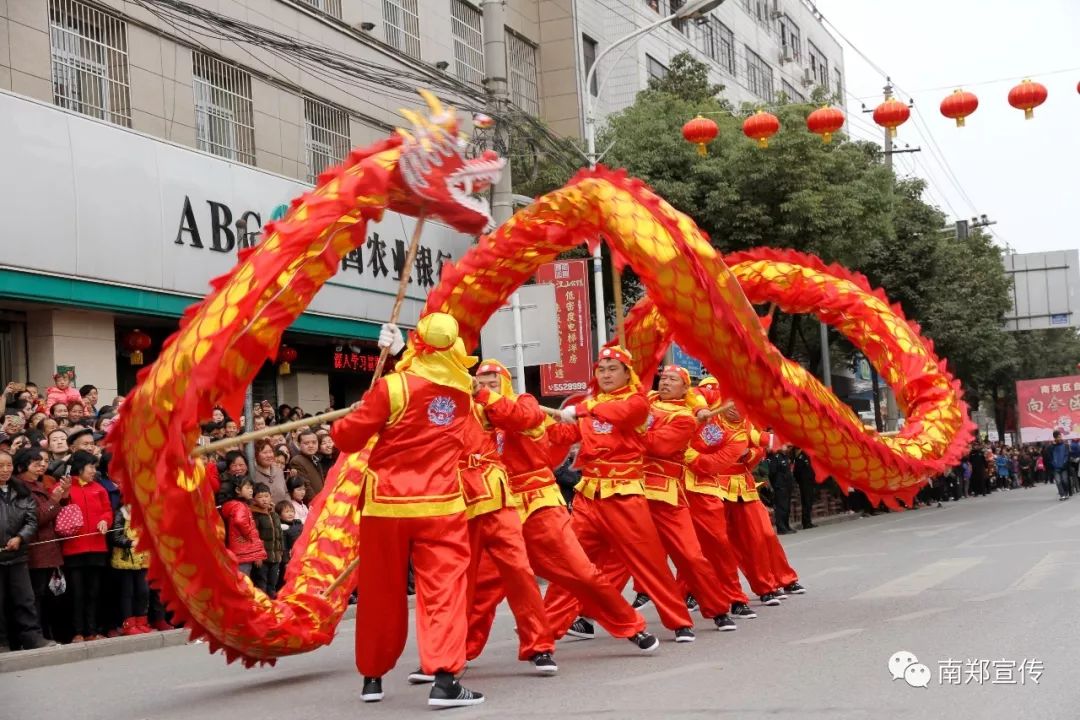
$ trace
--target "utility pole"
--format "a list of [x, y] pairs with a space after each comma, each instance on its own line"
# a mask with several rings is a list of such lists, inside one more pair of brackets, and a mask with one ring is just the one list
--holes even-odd
[[[886, 420], [883, 426], [881, 415], [879, 393], [879, 381], [877, 372], [873, 371], [872, 375], [874, 399], [875, 417], [878, 431], [897, 429], [899, 418], [899, 410], [895, 395], [891, 387], [886, 387]], [[920, 152], [921, 148], [913, 148], [895, 149], [891, 132], [888, 128], [884, 128], [884, 138], [883, 151], [884, 163], [891, 173], [893, 172], [893, 158], [894, 154]], [[894, 89], [890, 78], [886, 78], [886, 83], [882, 90], [886, 100], [892, 97]], [[872, 112], [872, 109], [864, 109], [863, 112]]]
[[[481, 6], [483, 28], [485, 87], [489, 100], [489, 111], [494, 118], [508, 118], [509, 91], [505, 41], [506, 0], [485, 0]], [[513, 213], [512, 168], [509, 156], [509, 128], [506, 121], [498, 121], [495, 128], [496, 147], [502, 148], [506, 156], [506, 162], [498, 182], [493, 185], [491, 203], [492, 217], [497, 227], [511, 219]], [[516, 292], [511, 295], [510, 301], [513, 313], [515, 361], [515, 388], [518, 393], [525, 393], [525, 367], [520, 294]]]

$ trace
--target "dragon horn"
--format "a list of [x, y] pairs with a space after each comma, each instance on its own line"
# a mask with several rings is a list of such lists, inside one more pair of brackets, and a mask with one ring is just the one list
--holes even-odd
[[452, 114], [452, 109], [445, 109], [439, 99], [432, 93], [426, 89], [420, 88], [418, 92], [428, 105], [429, 110], [431, 117], [439, 117], [445, 112]]

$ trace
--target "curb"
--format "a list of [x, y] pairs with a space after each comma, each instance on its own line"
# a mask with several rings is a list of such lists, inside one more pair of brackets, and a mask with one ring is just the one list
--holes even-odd
[[[78, 662], [190, 644], [187, 630], [178, 629], [164, 632], [156, 632], [127, 637], [108, 638], [95, 641], [0, 654], [0, 674], [23, 671]], [[356, 605], [350, 605], [342, 616], [342, 621], [356, 618]], [[409, 596], [409, 608], [415, 607], [415, 596]]]

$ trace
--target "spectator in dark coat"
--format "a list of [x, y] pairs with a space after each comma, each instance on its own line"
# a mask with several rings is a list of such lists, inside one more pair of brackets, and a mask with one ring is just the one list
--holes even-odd
[[[17, 631], [22, 648], [35, 648], [55, 644], [44, 639], [42, 635], [28, 569], [28, 544], [37, 533], [37, 508], [30, 491], [14, 477], [14, 464], [12, 456], [5, 451], [0, 451], [0, 653], [10, 650], [10, 635]], [[9, 628], [7, 608], [11, 608], [10, 617], [14, 622], [14, 627]]]
[[313, 431], [307, 430], [300, 433], [298, 440], [299, 453], [295, 454], [290, 461], [289, 468], [297, 471], [297, 476], [302, 479], [306, 488], [305, 503], [310, 506], [316, 496], [322, 489], [324, 484], [326, 468], [323, 467], [319, 455], [319, 440], [317, 434]]

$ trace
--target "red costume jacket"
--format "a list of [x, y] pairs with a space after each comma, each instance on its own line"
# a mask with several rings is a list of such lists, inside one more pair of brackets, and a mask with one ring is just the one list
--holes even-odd
[[435, 383], [406, 371], [391, 374], [379, 380], [365, 396], [359, 408], [333, 425], [331, 433], [336, 446], [344, 452], [361, 452], [375, 435], [379, 437], [371, 449], [365, 479], [364, 515], [391, 517], [424, 517], [449, 515], [464, 511], [459, 465], [464, 447], [465, 422], [470, 412], [471, 397], [463, 391]]
[[227, 501], [222, 505], [221, 511], [225, 521], [228, 550], [236, 556], [238, 563], [246, 563], [264, 560], [268, 558], [265, 546], [259, 534], [251, 507], [242, 500], [234, 498]]
[[603, 498], [618, 494], [633, 495], [644, 494], [643, 484], [644, 480], [643, 458], [645, 447], [644, 436], [649, 415], [649, 403], [642, 392], [625, 387], [613, 393], [603, 393], [576, 406], [576, 424], [561, 424], [553, 426], [548, 431], [554, 442], [570, 444], [581, 441], [581, 449], [577, 458], [577, 465], [583, 474], [577, 490], [590, 499]]
[[644, 482], [645, 494], [649, 500], [662, 501], [676, 506], [680, 504], [686, 468], [686, 452], [697, 428], [697, 420], [684, 401], [664, 401], [654, 396], [651, 404], [648, 430], [645, 434]]
[[76, 478], [70, 488], [69, 496], [70, 502], [79, 506], [84, 520], [82, 528], [76, 535], [96, 533], [85, 537], [75, 537], [63, 542], [63, 556], [68, 556], [87, 553], [104, 553], [109, 551], [105, 534], [97, 534], [98, 524], [103, 520], [110, 529], [113, 521], [113, 512], [107, 492], [101, 485], [93, 481], [84, 485]]
[[465, 422], [464, 439], [464, 451], [459, 464], [467, 516], [469, 518], [498, 510], [507, 505], [514, 505], [508, 486], [507, 471], [498, 451], [496, 435], [480, 405], [474, 403], [471, 411]]
[[486, 416], [497, 432], [496, 443], [508, 474], [508, 483], [523, 522], [539, 508], [565, 504], [550, 466], [551, 444], [548, 439], [546, 428], [550, 423], [532, 395], [524, 394], [510, 398], [483, 388], [476, 396], [477, 402], [483, 405]]

